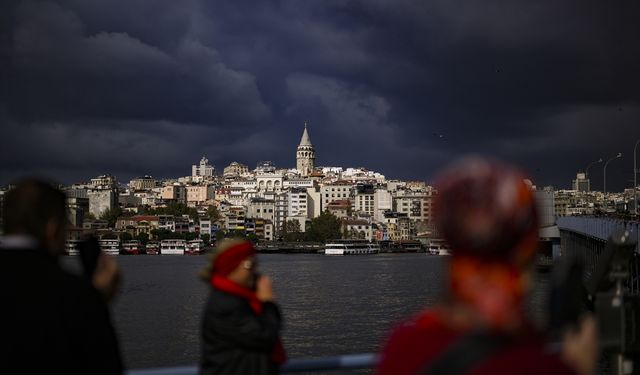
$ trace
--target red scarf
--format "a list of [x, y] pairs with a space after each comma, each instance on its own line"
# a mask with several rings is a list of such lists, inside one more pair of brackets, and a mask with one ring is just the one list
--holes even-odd
[[[252, 290], [244, 287], [224, 277], [214, 274], [211, 279], [211, 285], [216, 289], [223, 292], [243, 298], [248, 302], [251, 308], [256, 315], [261, 315], [263, 310], [263, 303], [257, 298], [256, 293]], [[278, 365], [282, 365], [287, 359], [286, 354], [281, 340], [279, 337], [271, 353], [271, 360]]]

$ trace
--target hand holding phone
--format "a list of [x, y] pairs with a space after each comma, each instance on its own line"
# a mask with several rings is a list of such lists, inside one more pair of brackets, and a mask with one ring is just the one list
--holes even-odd
[[91, 236], [86, 239], [78, 244], [78, 248], [84, 276], [90, 280], [92, 279], [96, 269], [98, 260], [101, 252], [100, 248], [99, 243], [96, 237]]

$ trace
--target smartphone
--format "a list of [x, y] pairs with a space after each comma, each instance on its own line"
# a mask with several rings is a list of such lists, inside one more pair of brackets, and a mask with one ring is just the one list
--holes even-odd
[[101, 252], [100, 246], [97, 238], [92, 236], [86, 239], [78, 244], [78, 249], [83, 269], [83, 275], [89, 279], [92, 278], [97, 266], [97, 262]]

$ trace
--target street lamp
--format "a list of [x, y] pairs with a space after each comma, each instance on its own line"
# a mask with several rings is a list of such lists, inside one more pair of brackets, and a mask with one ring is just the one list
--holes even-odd
[[585, 171], [585, 180], [586, 178], [588, 182], [589, 181], [589, 186], [588, 191], [590, 191], [590, 183], [589, 179], [588, 178], [588, 174], [589, 168], [595, 164], [603, 162], [603, 159], [601, 158], [599, 158], [599, 160], [592, 162], [588, 165]]
[[637, 189], [638, 191], [637, 184], [637, 175], [638, 171], [636, 161], [636, 153], [637, 147], [640, 142], [640, 138], [635, 142], [634, 149], [634, 201], [635, 215], [637, 218], [638, 214], [638, 210]]
[[611, 158], [605, 163], [603, 171], [604, 179], [603, 188], [605, 194], [606, 192], [606, 168], [609, 162], [615, 159], [620, 158], [622, 157], [622, 153], [619, 152], [616, 156]]

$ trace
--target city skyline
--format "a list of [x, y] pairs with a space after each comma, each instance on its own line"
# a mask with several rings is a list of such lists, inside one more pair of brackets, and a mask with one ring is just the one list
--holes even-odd
[[[267, 4], [190, 1], [180, 3], [125, 1], [99, 3], [9, 0], [0, 14], [0, 181], [2, 186], [24, 175], [44, 175], [63, 183], [77, 182], [108, 172], [125, 181], [144, 173], [160, 178], [182, 176], [204, 155], [220, 170], [234, 160], [253, 167], [259, 160], [272, 160], [278, 167], [295, 167], [295, 152], [304, 120], [308, 122], [319, 166], [364, 167], [394, 179], [431, 181], [438, 169], [462, 154], [475, 153], [494, 156], [521, 165], [537, 185], [568, 188], [577, 173], [599, 158], [606, 160], [621, 152], [623, 156], [607, 166], [607, 191], [620, 191], [633, 185], [633, 144], [640, 136], [640, 80], [640, 53], [634, 45], [640, 26], [634, 19], [640, 7], [637, 3], [607, 4], [573, 1], [561, 4], [500, 3], [400, 2], [326, 2], [311, 4], [288, 1]], [[591, 186], [595, 191], [603, 188], [603, 163], [590, 167]]]

